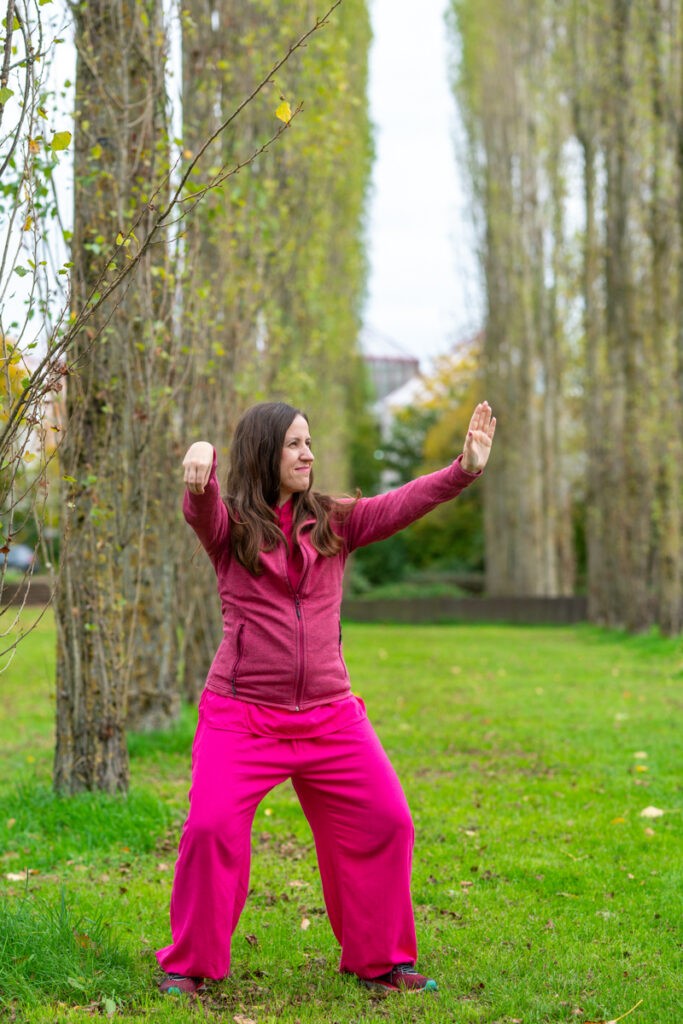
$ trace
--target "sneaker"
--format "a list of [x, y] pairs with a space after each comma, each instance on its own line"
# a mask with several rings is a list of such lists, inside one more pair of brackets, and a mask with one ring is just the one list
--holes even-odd
[[205, 990], [204, 978], [200, 977], [185, 976], [177, 973], [169, 972], [161, 982], [158, 987], [161, 994], [195, 994]]
[[361, 978], [360, 980], [363, 985], [371, 989], [387, 991], [402, 991], [406, 992], [439, 991], [436, 981], [421, 974], [410, 963], [396, 965], [388, 972], [380, 976], [371, 979]]

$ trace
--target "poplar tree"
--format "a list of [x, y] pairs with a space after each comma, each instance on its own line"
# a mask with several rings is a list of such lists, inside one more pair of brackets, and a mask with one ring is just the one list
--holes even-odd
[[[129, 781], [125, 734], [130, 694], [139, 702], [138, 714], [144, 717], [144, 690], [131, 685], [142, 670], [157, 708], [160, 689], [166, 693], [166, 713], [172, 715], [176, 700], [174, 634], [171, 606], [172, 579], [162, 559], [166, 488], [159, 441], [165, 421], [160, 401], [168, 356], [169, 296], [154, 283], [165, 267], [165, 248], [152, 249], [123, 292], [112, 297], [73, 342], [69, 352], [66, 432], [60, 455], [65, 485], [62, 552], [58, 603], [57, 730], [54, 783], [57, 789], [72, 792], [84, 789], [125, 790]], [[76, 86], [72, 304], [75, 310], [85, 304], [106, 273], [112, 240], [123, 241], [151, 183], [167, 168], [164, 68], [165, 54], [161, 2], [88, 0], [75, 6], [77, 61]], [[151, 205], [116, 259], [126, 261], [128, 247], [142, 244], [155, 214]]]
[[[544, 395], [543, 445], [574, 456], [575, 468], [585, 463], [585, 484], [575, 481], [585, 500], [581, 526], [586, 535], [588, 611], [592, 621], [637, 631], [657, 625], [667, 633], [679, 633], [683, 624], [682, 571], [682, 409], [683, 181], [682, 132], [683, 16], [680, 0], [575, 0], [564, 8], [545, 3], [477, 4], [461, 0], [453, 5], [462, 43], [457, 90], [468, 128], [472, 180], [484, 229], [481, 236], [488, 302], [486, 370], [495, 379], [503, 373], [510, 404], [499, 402], [502, 467], [495, 498], [488, 481], [487, 518], [510, 536], [508, 548], [487, 530], [487, 560], [497, 573], [502, 552], [508, 567], [522, 557], [538, 558], [532, 528], [520, 534], [518, 521], [538, 508], [506, 473], [515, 457], [503, 426], [507, 417], [543, 479], [543, 509], [550, 508], [563, 481], [534, 447], [534, 425], [524, 421], [534, 393]], [[528, 366], [529, 338], [520, 334], [517, 316], [526, 296], [519, 283], [531, 272], [551, 314], [536, 324], [535, 338], [546, 350], [525, 390], [516, 386]], [[569, 402], [562, 396], [563, 366], [571, 370]], [[505, 68], [506, 90], [485, 88]], [[571, 394], [580, 397], [582, 414], [578, 415]], [[522, 467], [522, 485], [532, 484]], [[573, 419], [558, 418], [566, 407]]]
[[[277, 74], [272, 88], [244, 111], [239, 131], [223, 137], [221, 160], [236, 165], [261, 148], [278, 116], [292, 125], [277, 149], [260, 153], [252, 166], [214, 194], [193, 219], [187, 237], [187, 271], [183, 284], [183, 335], [189, 354], [190, 380], [182, 403], [183, 445], [202, 437], [215, 443], [223, 473], [227, 463], [229, 436], [245, 407], [257, 400], [285, 400], [309, 413], [317, 449], [324, 455], [316, 465], [316, 488], [341, 489], [348, 485], [348, 410], [354, 402], [359, 365], [356, 348], [366, 270], [362, 234], [371, 150], [366, 94], [369, 23], [364, 1], [346, 0], [335, 12], [334, 25], [327, 26]], [[221, 111], [252, 91], [254, 85], [301, 33], [314, 12], [279, 0], [264, 0], [244, 6], [226, 0], [190, 1], [183, 20], [184, 144], [188, 156], [215, 125]], [[184, 690], [192, 698], [202, 684], [221, 629], [213, 572], [203, 556], [191, 558], [185, 544], [178, 557], [182, 592]]]

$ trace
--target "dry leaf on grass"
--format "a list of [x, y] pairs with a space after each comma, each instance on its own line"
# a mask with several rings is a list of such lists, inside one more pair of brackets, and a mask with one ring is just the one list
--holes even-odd
[[301, 930], [308, 930], [309, 927], [311, 922], [308, 918], [304, 917], [301, 921]]
[[652, 819], [658, 818], [664, 815], [664, 811], [656, 807], [652, 806], [648, 806], [641, 811], [640, 814], [641, 817]]
[[5, 874], [5, 878], [10, 881], [26, 881], [28, 876], [33, 876], [40, 873], [38, 869], [29, 869], [19, 873], [13, 872]]

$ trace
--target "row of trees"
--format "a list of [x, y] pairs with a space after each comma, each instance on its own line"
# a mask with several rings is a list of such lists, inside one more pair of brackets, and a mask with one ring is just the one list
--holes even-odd
[[[2, 450], [3, 472], [21, 465], [26, 428], [44, 418], [57, 389], [66, 381], [66, 399], [58, 422], [61, 546], [57, 611], [58, 632], [56, 786], [60, 791], [127, 789], [126, 728], [164, 727], [176, 716], [180, 674], [186, 694], [196, 696], [221, 632], [212, 573], [179, 520], [180, 459], [188, 443], [202, 436], [215, 441], [221, 459], [232, 426], [244, 407], [260, 397], [280, 397], [306, 407], [326, 451], [323, 487], [347, 485], [347, 409], [357, 401], [359, 366], [356, 344], [365, 271], [361, 231], [372, 147], [365, 99], [369, 24], [363, 0], [292, 5], [276, 0], [237, 5], [229, 0], [190, 0], [173, 9], [183, 68], [170, 68], [172, 37], [163, 0], [86, 0], [70, 5], [77, 57], [74, 112], [74, 217], [69, 260], [53, 272], [69, 278], [72, 289], [61, 317], [54, 287], [37, 303], [25, 298], [24, 324], [41, 319], [31, 343], [42, 358], [32, 363], [16, 319], [17, 345], [1, 325], [6, 363], [19, 348], [25, 375], [19, 394], [6, 392], [7, 423], [25, 425]], [[46, 155], [43, 164], [8, 162], [7, 199], [24, 218], [27, 190], [43, 190], [70, 135], [62, 130], [56, 147], [33, 127], [59, 107], [37, 72], [47, 60], [45, 2], [8, 4], [4, 45], [10, 94], [18, 114], [2, 145]], [[59, 206], [53, 199], [32, 213], [32, 238], [48, 249]], [[56, 464], [53, 450], [44, 446], [29, 490], [38, 493]], [[182, 126], [174, 128], [169, 82], [181, 92]], [[27, 273], [50, 280], [48, 260], [33, 259]], [[20, 504], [23, 497], [4, 487], [3, 509]], [[6, 544], [15, 532], [7, 518]], [[21, 74], [32, 84], [21, 91]]]
[[683, 242], [683, 7], [678, 0], [575, 0], [562, 6], [543, 0], [453, 0], [451, 9], [456, 58], [455, 89], [465, 126], [468, 164], [477, 209], [481, 262], [488, 304], [483, 359], [487, 395], [500, 416], [494, 470], [487, 476], [485, 510], [487, 583], [490, 592], [544, 594], [571, 593], [575, 579], [574, 512], [578, 502], [585, 508], [589, 610], [593, 621], [640, 630], [655, 623], [671, 634], [683, 628], [682, 574]]

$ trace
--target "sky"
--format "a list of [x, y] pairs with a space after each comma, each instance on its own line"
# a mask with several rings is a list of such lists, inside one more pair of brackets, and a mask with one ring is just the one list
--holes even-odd
[[398, 350], [419, 358], [425, 370], [431, 360], [479, 329], [481, 321], [481, 302], [473, 234], [468, 213], [470, 202], [456, 156], [457, 110], [448, 79], [449, 46], [444, 18], [446, 3], [440, 0], [369, 0], [374, 39], [370, 56], [369, 108], [375, 128], [376, 160], [373, 173], [368, 234], [370, 277], [364, 320], [368, 345], [387, 338]]

